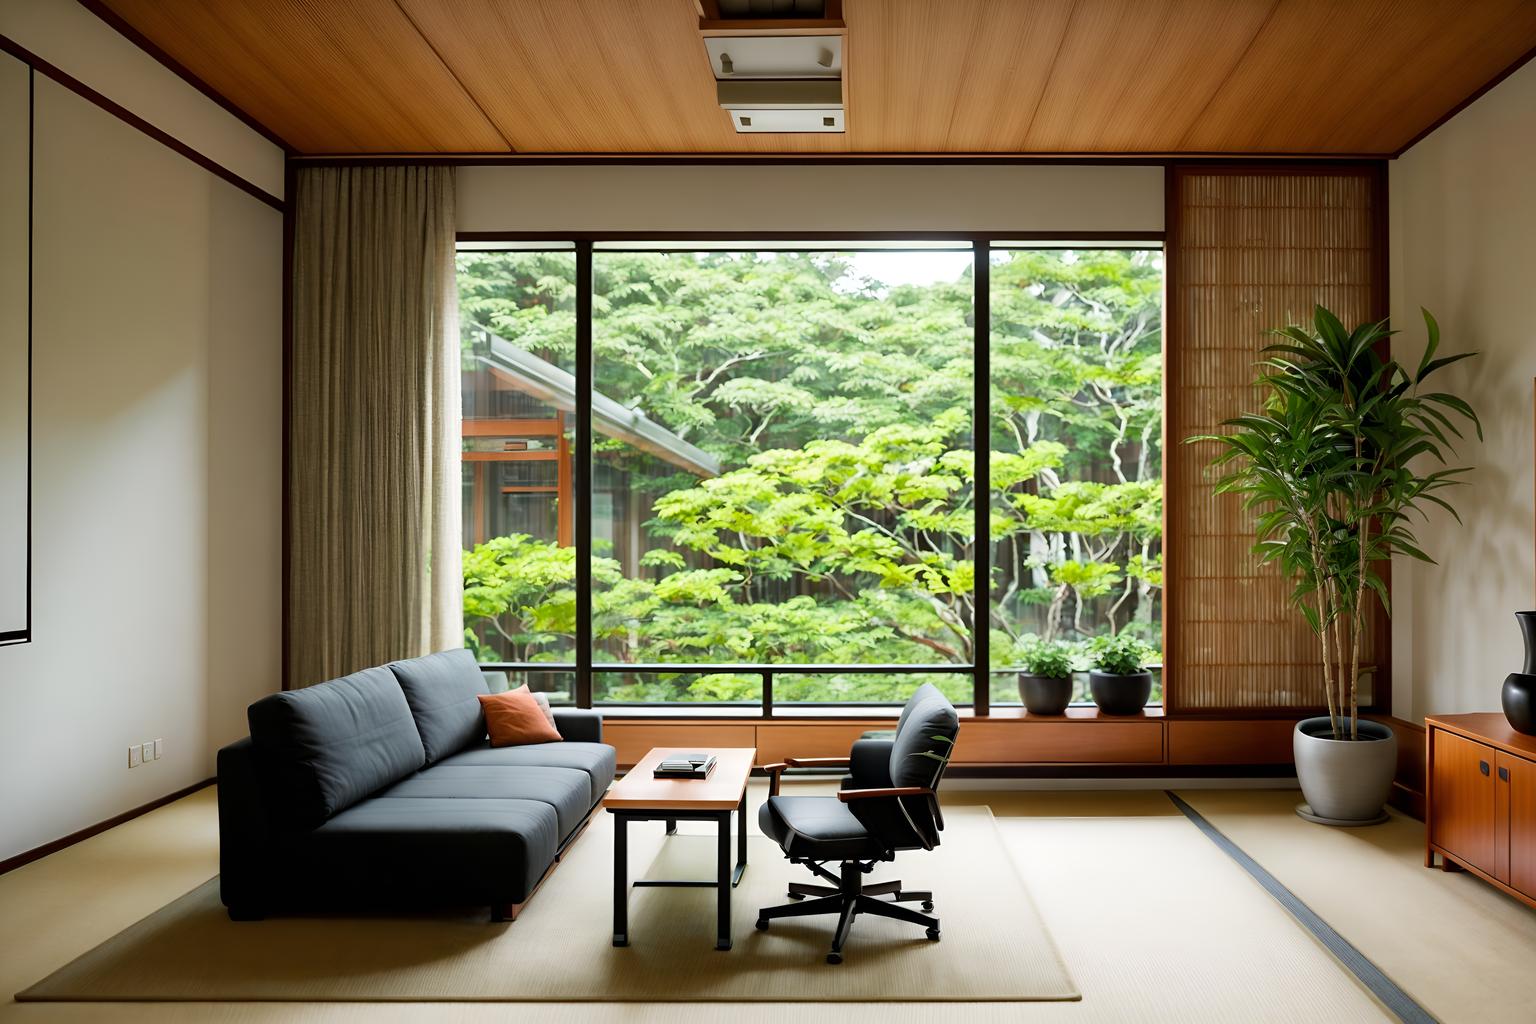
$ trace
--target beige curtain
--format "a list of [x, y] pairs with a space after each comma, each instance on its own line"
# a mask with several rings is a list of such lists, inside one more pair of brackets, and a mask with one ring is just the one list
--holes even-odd
[[459, 365], [454, 274], [454, 179], [451, 167], [309, 167], [298, 172], [293, 247], [293, 320], [290, 422], [289, 686], [302, 687], [372, 665], [462, 644], [459, 469]]

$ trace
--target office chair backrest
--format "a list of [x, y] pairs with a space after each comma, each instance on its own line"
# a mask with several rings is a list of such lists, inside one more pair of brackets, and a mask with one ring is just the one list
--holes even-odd
[[949, 760], [959, 727], [956, 709], [933, 684], [923, 684], [906, 703], [893, 743], [890, 764], [890, 777], [894, 787], [923, 787], [936, 789]]
[[[958, 732], [958, 716], [952, 704], [933, 685], [925, 684], [911, 698], [904, 709], [892, 744], [889, 765], [890, 784], [895, 787], [918, 787], [936, 790], [942, 777]], [[942, 823], [936, 799], [920, 796], [855, 802], [849, 806], [871, 834], [877, 836], [893, 850], [923, 848], [930, 849], [938, 844]]]

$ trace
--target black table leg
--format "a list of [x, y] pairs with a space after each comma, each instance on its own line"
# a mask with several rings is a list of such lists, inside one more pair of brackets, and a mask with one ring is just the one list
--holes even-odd
[[670, 836], [676, 834], [677, 828], [677, 824], [676, 819], [665, 819], [665, 833]]
[[731, 928], [731, 894], [732, 880], [730, 829], [731, 812], [727, 811], [720, 814], [717, 819], [717, 843], [718, 851], [717, 874], [717, 950], [728, 950], [732, 949]]
[[733, 873], [731, 883], [733, 887], [739, 885], [747, 862], [747, 804], [746, 795], [744, 791], [738, 807], [737, 863]]
[[613, 945], [617, 947], [628, 946], [627, 914], [628, 884], [627, 873], [627, 818], [622, 814], [616, 814], [614, 822], [615, 835], [614, 846], [614, 876]]

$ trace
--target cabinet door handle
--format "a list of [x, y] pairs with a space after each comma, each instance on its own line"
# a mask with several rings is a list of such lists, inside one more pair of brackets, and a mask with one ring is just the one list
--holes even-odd
[[1488, 761], [1484, 760], [1479, 762], [1480, 771], [1482, 775], [1487, 776], [1490, 774], [1490, 766]]
[[1500, 767], [1498, 770], [1498, 776], [1501, 781], [1509, 782], [1509, 769], [1506, 767]]

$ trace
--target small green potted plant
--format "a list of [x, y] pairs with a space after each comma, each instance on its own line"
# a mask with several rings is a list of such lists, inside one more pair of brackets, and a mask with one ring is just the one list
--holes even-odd
[[1074, 650], [1066, 642], [1030, 637], [1018, 646], [1017, 660], [1022, 670], [1018, 675], [1021, 700], [1029, 714], [1058, 716], [1063, 714], [1071, 700], [1073, 689]]
[[1097, 637], [1089, 643], [1088, 650], [1093, 666], [1090, 672], [1090, 690], [1095, 703], [1103, 713], [1113, 715], [1139, 715], [1150, 698], [1154, 678], [1146, 666], [1154, 652], [1148, 644], [1123, 631], [1117, 635]]

